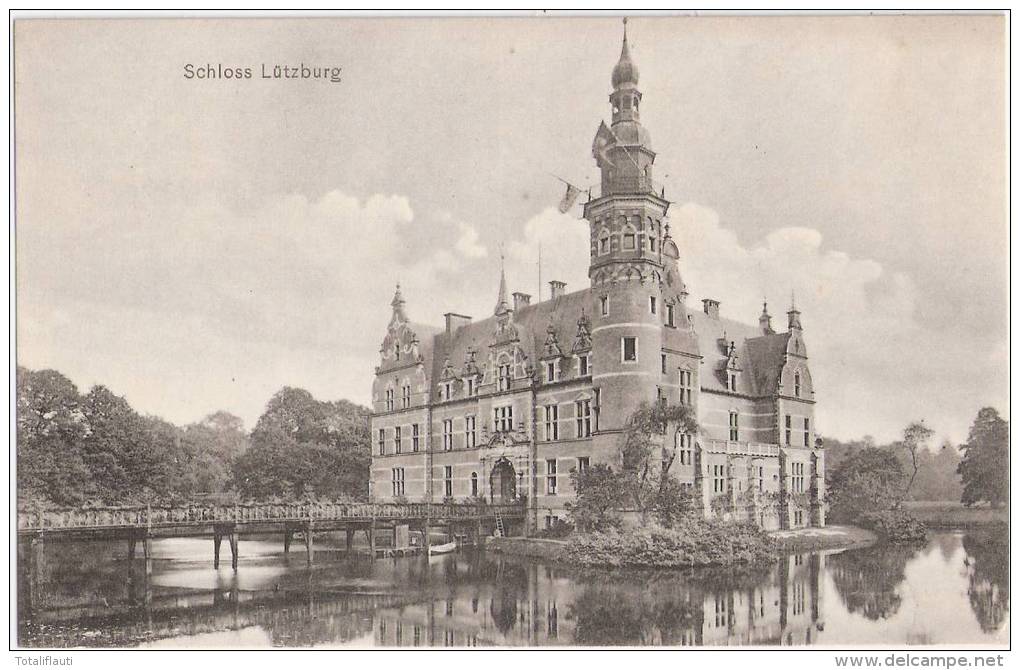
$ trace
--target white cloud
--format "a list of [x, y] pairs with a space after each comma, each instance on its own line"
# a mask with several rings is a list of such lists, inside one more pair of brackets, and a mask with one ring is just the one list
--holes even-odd
[[479, 233], [475, 227], [463, 222], [459, 223], [460, 236], [455, 244], [456, 249], [467, 258], [483, 258], [488, 256], [488, 249], [479, 242]]

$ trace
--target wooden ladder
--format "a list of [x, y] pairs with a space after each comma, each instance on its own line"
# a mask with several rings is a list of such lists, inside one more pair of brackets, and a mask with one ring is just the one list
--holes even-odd
[[497, 534], [498, 537], [505, 537], [505, 529], [502, 516], [499, 509], [495, 509], [495, 514]]

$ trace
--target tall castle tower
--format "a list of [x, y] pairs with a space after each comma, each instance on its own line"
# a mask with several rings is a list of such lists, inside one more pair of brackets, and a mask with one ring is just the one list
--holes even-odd
[[593, 154], [601, 173], [601, 195], [584, 205], [584, 217], [589, 221], [591, 237], [589, 276], [592, 290], [593, 384], [598, 390], [598, 430], [604, 444], [595, 446], [597, 454], [616, 449], [618, 432], [639, 400], [654, 401], [658, 377], [667, 302], [674, 301], [665, 277], [681, 291], [676, 260], [676, 246], [669, 238], [666, 216], [669, 205], [662, 188], [653, 180], [654, 153], [649, 133], [640, 122], [641, 95], [638, 70], [631, 57], [625, 26], [622, 50], [611, 77], [612, 91], [609, 98], [612, 108], [612, 125], [600, 124], [593, 143]]

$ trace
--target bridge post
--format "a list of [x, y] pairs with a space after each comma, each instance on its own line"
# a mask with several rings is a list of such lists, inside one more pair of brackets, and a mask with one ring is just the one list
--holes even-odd
[[143, 539], [143, 553], [145, 568], [145, 575], [150, 575], [152, 571], [152, 552], [151, 537], [147, 532]]
[[368, 532], [369, 548], [372, 559], [376, 558], [375, 538], [376, 524], [376, 520], [373, 515]]
[[423, 525], [423, 551], [425, 555], [428, 555], [430, 548], [430, 522], [426, 519]]
[[346, 552], [349, 557], [352, 550], [355, 530], [347, 526], [346, 531]]
[[309, 566], [313, 565], [314, 555], [313, 536], [312, 523], [309, 521], [306, 526], [305, 531], [306, 561]]
[[127, 544], [127, 558], [129, 569], [130, 571], [130, 566], [132, 566], [135, 558], [137, 541], [135, 537], [128, 537]]
[[220, 549], [222, 537], [221, 533], [218, 529], [214, 529], [214, 569], [218, 569], [220, 562]]
[[290, 546], [293, 538], [293, 531], [289, 528], [285, 528], [283, 535], [283, 539], [284, 553], [285, 556], [289, 555]]
[[239, 548], [239, 538], [236, 529], [232, 529], [229, 535], [229, 541], [231, 553], [231, 561], [232, 569], [236, 572], [238, 568]]

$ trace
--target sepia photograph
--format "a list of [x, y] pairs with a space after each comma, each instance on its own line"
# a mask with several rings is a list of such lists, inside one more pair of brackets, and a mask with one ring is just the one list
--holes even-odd
[[616, 648], [785, 650], [832, 650], [836, 666], [939, 665], [937, 651], [968, 650], [955, 665], [1001, 667], [1010, 645], [1010, 495], [1009, 12], [628, 13], [586, 13], [267, 15], [12, 13], [11, 46], [10, 650], [55, 664], [67, 650], [437, 649]]

